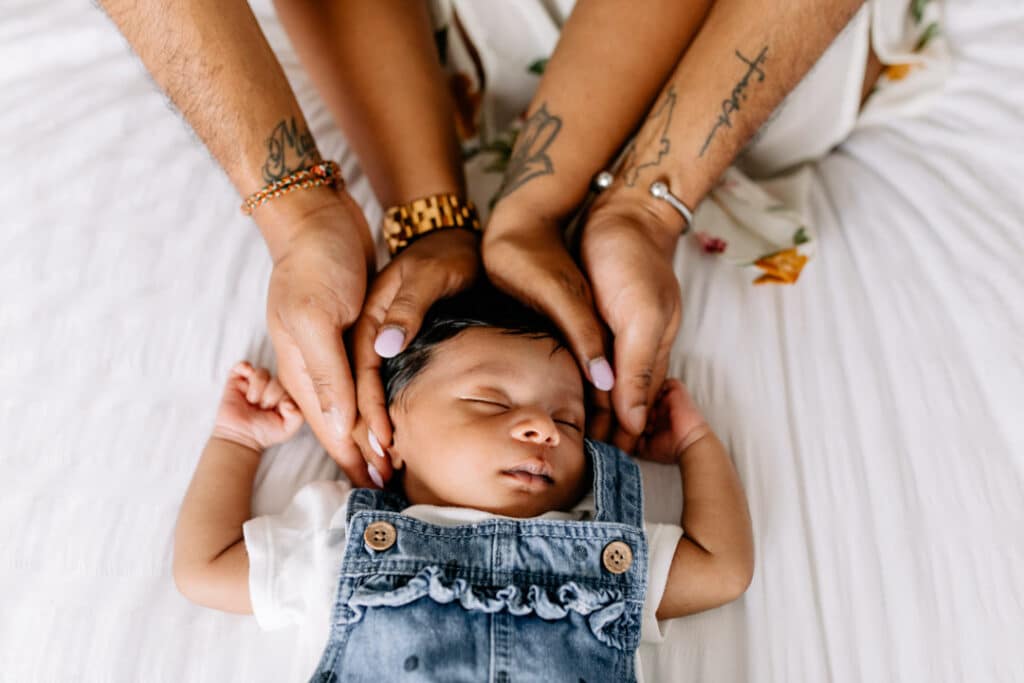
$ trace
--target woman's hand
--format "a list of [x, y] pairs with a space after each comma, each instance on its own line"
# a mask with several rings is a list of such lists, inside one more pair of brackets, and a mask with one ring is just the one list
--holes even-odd
[[[597, 200], [585, 223], [581, 238], [582, 273], [566, 249], [557, 222], [513, 217], [499, 205], [484, 235], [483, 254], [486, 271], [496, 285], [552, 318], [565, 335], [577, 359], [597, 390], [611, 390], [611, 403], [618, 425], [610, 440], [625, 451], [632, 451], [646, 424], [648, 411], [667, 372], [669, 354], [681, 317], [680, 294], [671, 263], [679, 227], [672, 218], [634, 193], [608, 192]], [[601, 320], [612, 330], [615, 374], [608, 363]], [[591, 422], [590, 433], [604, 439], [604, 433]], [[605, 408], [598, 399], [598, 410]]]
[[680, 228], [675, 217], [658, 211], [649, 211], [647, 200], [632, 193], [623, 193], [618, 196], [599, 197], [587, 218], [581, 235], [580, 259], [592, 287], [597, 311], [613, 333], [614, 363], [617, 379], [610, 395], [618, 426], [612, 438], [613, 443], [627, 452], [632, 452], [648, 421], [649, 411], [666, 377], [671, 349], [681, 321], [681, 297], [672, 262]]
[[317, 437], [355, 486], [367, 486], [372, 483], [351, 433], [357, 416], [354, 384], [342, 335], [356, 321], [363, 304], [372, 254], [371, 236], [359, 207], [345, 192], [316, 193], [309, 189], [267, 204], [258, 214], [274, 263], [267, 300], [267, 327], [277, 356], [280, 381], [298, 404]]
[[[384, 450], [392, 443], [392, 427], [388, 413], [380, 373], [381, 359], [396, 356], [416, 336], [428, 309], [438, 300], [455, 294], [469, 287], [478, 277], [480, 270], [480, 239], [477, 234], [463, 229], [444, 229], [425, 236], [410, 244], [385, 267], [372, 284], [354, 333], [354, 353], [359, 413], [368, 430], [366, 437], [370, 449], [362, 448], [369, 472], [386, 482], [392, 474], [391, 463]], [[356, 440], [362, 443], [362, 429]]]

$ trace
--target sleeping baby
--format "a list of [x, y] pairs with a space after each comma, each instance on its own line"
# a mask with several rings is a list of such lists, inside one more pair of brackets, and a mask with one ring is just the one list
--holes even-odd
[[747, 504], [730, 458], [678, 380], [667, 381], [658, 396], [639, 455], [681, 468], [684, 503], [681, 525], [644, 523], [641, 472], [632, 458], [609, 445], [586, 439], [584, 385], [578, 367], [551, 322], [486, 285], [435, 304], [409, 348], [383, 363], [382, 372], [394, 436], [388, 453], [396, 473], [386, 489], [352, 489], [345, 481], [317, 481], [304, 486], [281, 514], [250, 518], [252, 485], [262, 451], [291, 437], [302, 424], [301, 414], [276, 379], [244, 362], [234, 367], [213, 430], [184, 500], [175, 534], [174, 578], [181, 592], [195, 604], [254, 616], [263, 628], [298, 625], [300, 649], [292, 669], [296, 679], [319, 681], [642, 681], [636, 655], [640, 641], [660, 642], [661, 621], [718, 606], [740, 597], [752, 579], [753, 549]]

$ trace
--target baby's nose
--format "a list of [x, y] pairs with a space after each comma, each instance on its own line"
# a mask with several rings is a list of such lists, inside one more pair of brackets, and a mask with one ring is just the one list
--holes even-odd
[[560, 435], [554, 421], [546, 414], [538, 411], [525, 416], [514, 424], [512, 430], [513, 437], [521, 441], [556, 447], [560, 442]]

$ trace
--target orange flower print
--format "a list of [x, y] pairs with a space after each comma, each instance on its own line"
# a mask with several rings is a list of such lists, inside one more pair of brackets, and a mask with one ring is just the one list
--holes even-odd
[[796, 248], [792, 248], [767, 255], [756, 261], [754, 265], [766, 272], [754, 281], [754, 285], [769, 284], [795, 284], [804, 266], [808, 262], [808, 257], [798, 252]]
[[904, 79], [910, 72], [914, 65], [910, 64], [894, 64], [886, 67], [884, 74], [891, 81], [899, 81]]

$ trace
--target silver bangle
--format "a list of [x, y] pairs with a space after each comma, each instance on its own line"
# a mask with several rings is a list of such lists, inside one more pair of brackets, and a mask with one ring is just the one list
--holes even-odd
[[[684, 235], [689, 231], [693, 218], [693, 213], [679, 198], [672, 194], [665, 182], [656, 180], [649, 188], [650, 194], [654, 197], [665, 201], [678, 211], [684, 219], [686, 224], [680, 234]], [[593, 184], [597, 192], [602, 192], [612, 185], [614, 181], [614, 175], [608, 171], [602, 171], [593, 179]]]
[[651, 195], [656, 198], [661, 199], [667, 202], [680, 213], [686, 222], [685, 226], [680, 234], [686, 235], [692, 223], [693, 217], [692, 211], [677, 197], [671, 193], [667, 184], [662, 181], [657, 181], [652, 183], [649, 189]]

